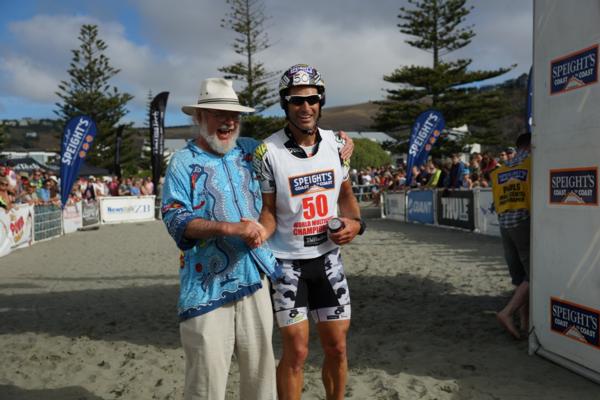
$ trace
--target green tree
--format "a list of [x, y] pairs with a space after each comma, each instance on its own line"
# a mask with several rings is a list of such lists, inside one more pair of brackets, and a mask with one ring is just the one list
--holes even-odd
[[270, 47], [269, 39], [264, 27], [268, 18], [265, 14], [265, 6], [262, 0], [225, 0], [231, 9], [222, 21], [221, 26], [232, 30], [237, 33], [233, 46], [234, 52], [245, 58], [244, 60], [231, 65], [220, 68], [219, 71], [225, 73], [225, 78], [243, 82], [245, 86], [238, 94], [241, 104], [254, 108], [259, 112], [278, 102], [278, 95], [275, 90], [274, 79], [280, 72], [268, 72], [262, 63], [256, 59], [256, 54]]
[[359, 170], [368, 167], [374, 167], [376, 168], [391, 164], [391, 157], [379, 144], [369, 139], [354, 139], [354, 148], [351, 160], [351, 167]]
[[256, 114], [243, 117], [241, 128], [241, 135], [254, 138], [258, 140], [261, 140], [284, 127], [286, 122], [285, 118], [281, 117], [264, 117]]
[[[109, 58], [104, 54], [107, 48], [106, 43], [98, 37], [98, 29], [96, 25], [85, 24], [81, 27], [78, 39], [81, 43], [79, 48], [72, 50], [73, 58], [67, 71], [70, 76], [69, 81], [61, 81], [56, 93], [63, 102], [56, 103], [58, 110], [54, 111], [58, 116], [63, 126], [72, 117], [83, 114], [89, 116], [96, 122], [98, 131], [91, 150], [88, 154], [86, 161], [91, 164], [113, 170], [116, 144], [116, 137], [119, 126], [119, 122], [128, 112], [126, 105], [134, 97], [126, 93], [120, 93], [117, 87], [110, 85], [109, 80], [120, 72], [109, 64]], [[132, 145], [134, 133], [131, 123], [124, 125], [121, 149], [121, 164], [123, 169], [134, 165], [139, 158], [139, 154]]]
[[399, 85], [396, 89], [389, 89], [386, 101], [379, 102], [381, 109], [374, 119], [374, 128], [393, 133], [400, 139], [405, 139], [409, 134], [410, 127], [420, 113], [430, 108], [442, 111], [448, 129], [468, 124], [471, 133], [463, 137], [456, 142], [449, 141], [443, 135], [434, 148], [434, 153], [456, 151], [461, 149], [464, 144], [476, 142], [484, 144], [495, 144], [498, 138], [491, 130], [491, 121], [499, 118], [509, 109], [499, 90], [480, 90], [473, 87], [475, 83], [502, 75], [514, 67], [485, 70], [469, 71], [472, 59], [460, 59], [453, 61], [444, 61], [444, 56], [469, 44], [475, 35], [472, 26], [461, 27], [472, 8], [465, 6], [466, 0], [407, 0], [412, 8], [401, 7], [398, 17], [401, 21], [398, 25], [401, 32], [413, 37], [405, 41], [412, 46], [431, 53], [432, 57], [432, 66], [404, 66], [383, 77], [385, 81]]
[[4, 124], [0, 125], [0, 151], [2, 151], [4, 150], [6, 146], [8, 141], [7, 139], [6, 128]]

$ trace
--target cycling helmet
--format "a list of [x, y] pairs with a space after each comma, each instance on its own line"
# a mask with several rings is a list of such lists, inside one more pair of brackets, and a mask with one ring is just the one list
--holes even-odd
[[284, 72], [280, 80], [279, 86], [280, 102], [282, 109], [287, 110], [287, 102], [284, 97], [288, 95], [290, 87], [301, 86], [312, 86], [317, 88], [318, 92], [322, 97], [320, 101], [320, 106], [323, 107], [325, 103], [325, 86], [320, 74], [317, 69], [306, 64], [296, 64]]

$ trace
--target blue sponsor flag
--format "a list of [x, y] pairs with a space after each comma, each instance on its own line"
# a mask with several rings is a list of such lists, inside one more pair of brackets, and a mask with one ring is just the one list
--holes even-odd
[[411, 137], [409, 145], [407, 160], [406, 183], [410, 184], [412, 177], [412, 167], [422, 165], [426, 161], [430, 151], [440, 135], [445, 126], [445, 121], [442, 114], [438, 111], [434, 110], [427, 110], [419, 115], [414, 124], [411, 131]]
[[96, 124], [90, 117], [81, 115], [71, 118], [65, 126], [63, 134], [61, 150], [60, 175], [61, 181], [61, 204], [63, 209], [67, 201], [73, 184], [78, 174], [82, 162], [91, 148], [94, 139], [97, 132]]
[[529, 73], [527, 85], [527, 93], [526, 116], [526, 129], [527, 133], [532, 133], [532, 118], [533, 96], [533, 86], [532, 75], [533, 71], [531, 66]]

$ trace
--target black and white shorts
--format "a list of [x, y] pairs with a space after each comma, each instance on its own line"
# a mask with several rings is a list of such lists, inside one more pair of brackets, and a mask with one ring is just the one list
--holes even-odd
[[295, 324], [308, 319], [308, 310], [316, 323], [320, 322], [344, 320], [350, 319], [351, 314], [349, 290], [341, 259], [339, 247], [317, 258], [302, 260], [295, 260], [277, 259], [283, 271], [283, 276], [272, 284], [272, 294], [273, 306], [278, 326], [283, 327]]

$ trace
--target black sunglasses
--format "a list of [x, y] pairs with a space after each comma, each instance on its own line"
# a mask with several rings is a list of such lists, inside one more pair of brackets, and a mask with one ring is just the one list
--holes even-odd
[[320, 102], [322, 97], [319, 93], [314, 95], [304, 96], [285, 96], [285, 98], [287, 102], [298, 106], [303, 105], [305, 101], [306, 102], [310, 105], [314, 105]]

